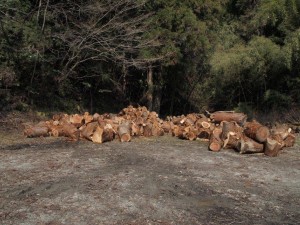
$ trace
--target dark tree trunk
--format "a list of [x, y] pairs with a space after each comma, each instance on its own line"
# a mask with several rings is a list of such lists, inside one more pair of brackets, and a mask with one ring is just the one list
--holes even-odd
[[147, 101], [147, 107], [149, 111], [152, 111], [153, 109], [153, 95], [154, 91], [153, 80], [153, 68], [150, 66], [149, 66], [147, 74], [147, 82], [148, 88], [146, 97]]

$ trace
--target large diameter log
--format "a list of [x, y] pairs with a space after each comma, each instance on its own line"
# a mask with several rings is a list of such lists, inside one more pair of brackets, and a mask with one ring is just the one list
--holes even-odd
[[264, 145], [257, 142], [250, 138], [245, 135], [243, 135], [239, 144], [238, 149], [241, 154], [250, 153], [260, 153], [264, 152]]
[[153, 136], [152, 130], [153, 126], [153, 124], [149, 122], [148, 121], [145, 125], [144, 127], [143, 125], [143, 134], [146, 138], [147, 137]]
[[49, 128], [46, 126], [30, 126], [26, 128], [25, 128], [23, 132], [25, 136], [29, 138], [40, 137], [44, 137], [49, 136]]
[[240, 138], [242, 136], [243, 128], [238, 125], [235, 121], [228, 122], [226, 121], [222, 121], [221, 125], [222, 129], [221, 139], [224, 141], [224, 140], [228, 138], [228, 134], [230, 133], [234, 133], [237, 138]]
[[221, 139], [221, 137], [222, 129], [218, 128], [215, 128], [212, 133], [210, 137], [209, 144], [209, 150], [216, 152], [221, 150], [223, 142]]
[[237, 122], [239, 125], [243, 125], [246, 121], [247, 119], [247, 115], [243, 114], [245, 113], [240, 113], [224, 111], [216, 111], [218, 112], [211, 113], [210, 116], [211, 120], [218, 123], [224, 121], [230, 122], [233, 121]]
[[127, 142], [131, 141], [130, 123], [129, 122], [125, 122], [121, 124], [120, 124], [118, 128], [118, 135], [120, 139], [121, 142]]
[[290, 132], [291, 134], [292, 129], [289, 127], [283, 124], [284, 125], [278, 125], [274, 128], [271, 129], [271, 133], [272, 135], [276, 135], [276, 136], [280, 135], [283, 140], [286, 139], [289, 134]]
[[112, 141], [115, 137], [116, 133], [112, 126], [109, 124], [107, 124], [104, 128], [102, 136], [102, 141], [105, 142]]
[[249, 137], [261, 143], [267, 142], [266, 141], [269, 136], [270, 136], [270, 132], [268, 127], [264, 126], [258, 122], [256, 121], [251, 121], [253, 122], [249, 122], [245, 123], [244, 129], [244, 133]]
[[278, 155], [283, 146], [283, 145], [276, 140], [272, 138], [267, 138], [267, 142], [266, 140], [265, 145], [264, 154], [268, 156], [274, 157]]
[[207, 129], [211, 127], [211, 123], [209, 122], [207, 118], [202, 118], [198, 119], [195, 123], [196, 127], [200, 128], [204, 128]]
[[93, 123], [89, 123], [84, 126], [82, 130], [80, 127], [81, 131], [81, 135], [82, 137], [87, 139], [91, 141], [92, 141], [92, 137], [94, 133], [94, 132], [98, 126], [98, 122], [91, 122]]
[[70, 139], [68, 140], [74, 141], [78, 141], [80, 132], [75, 125], [71, 124], [64, 124], [63, 126], [62, 124], [64, 135]]
[[91, 137], [92, 142], [97, 143], [103, 143], [103, 141], [102, 137], [104, 129], [99, 126], [96, 126], [96, 127]]
[[201, 139], [210, 139], [210, 137], [213, 131], [210, 129], [204, 128], [200, 128], [198, 129], [198, 133], [197, 137]]
[[64, 132], [63, 127], [62, 125], [51, 125], [53, 126], [49, 126], [49, 132], [50, 136], [58, 137], [61, 136], [65, 136]]
[[184, 128], [184, 130], [183, 135], [185, 139], [192, 141], [192, 140], [196, 140], [196, 139], [198, 136], [198, 129], [192, 126], [191, 126]]
[[288, 135], [284, 140], [284, 147], [290, 147], [294, 146], [294, 145], [296, 141], [296, 136], [294, 134], [290, 133]]
[[164, 130], [158, 125], [160, 124], [155, 123], [157, 124], [153, 124], [152, 129], [152, 135], [155, 136], [163, 136], [164, 134]]
[[78, 128], [82, 126], [83, 122], [83, 116], [82, 116], [78, 114], [73, 114], [75, 115], [71, 115], [70, 118], [70, 122], [75, 126]]
[[229, 132], [228, 131], [227, 136], [224, 140], [224, 143], [223, 148], [226, 149], [232, 149], [237, 150], [239, 149], [239, 145], [241, 141], [241, 134], [239, 134], [235, 132]]

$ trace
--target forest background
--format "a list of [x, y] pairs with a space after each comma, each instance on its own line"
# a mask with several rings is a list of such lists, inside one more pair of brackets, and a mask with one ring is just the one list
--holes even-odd
[[1, 0], [0, 5], [0, 111], [17, 110], [25, 111], [33, 109], [48, 111], [82, 112], [86, 110], [92, 112], [116, 112], [129, 104], [146, 106], [162, 115], [178, 114], [206, 110], [234, 110], [246, 112], [251, 115], [255, 113], [286, 112], [297, 111], [300, 107], [300, 0], [134, 0]]

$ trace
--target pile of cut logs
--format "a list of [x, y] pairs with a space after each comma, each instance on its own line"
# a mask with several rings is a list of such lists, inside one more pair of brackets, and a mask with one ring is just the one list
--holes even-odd
[[278, 125], [270, 129], [256, 121], [247, 122], [247, 117], [245, 114], [228, 111], [220, 111], [212, 113], [200, 114], [193, 113], [185, 116], [169, 117], [165, 120], [159, 119], [157, 112], [149, 112], [146, 107], [137, 107], [129, 106], [123, 109], [119, 114], [98, 114], [90, 115], [87, 111], [83, 115], [75, 114], [71, 115], [65, 114], [58, 114], [53, 116], [52, 120], [42, 121], [35, 125], [29, 124], [25, 124], [24, 135], [27, 137], [64, 136], [73, 141], [84, 139], [97, 143], [107, 142], [117, 138], [122, 142], [129, 142], [133, 136], [142, 136], [146, 137], [155, 136], [161, 136], [166, 133], [170, 133], [174, 136], [182, 139], [191, 140], [201, 139], [209, 142], [209, 150], [214, 151], [220, 151], [222, 148], [227, 149], [233, 149], [242, 153], [264, 153], [269, 156], [277, 156], [281, 149], [294, 145], [296, 137], [291, 128], [285, 125]]

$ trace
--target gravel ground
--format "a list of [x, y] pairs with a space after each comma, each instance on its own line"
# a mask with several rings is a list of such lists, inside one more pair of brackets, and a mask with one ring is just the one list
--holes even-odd
[[99, 145], [87, 141], [69, 142], [62, 138], [44, 138], [26, 139], [18, 132], [11, 132], [0, 131], [0, 224], [22, 224], [26, 225], [45, 224], [51, 225], [70, 224], [215, 224], [300, 224], [300, 147], [299, 138], [296, 146], [284, 150], [278, 157], [272, 158], [261, 154], [251, 155], [241, 155], [229, 149], [216, 153], [207, 151], [207, 144], [199, 141], [186, 141], [167, 136], [156, 138], [138, 138], [129, 143], [122, 143], [115, 141]]

